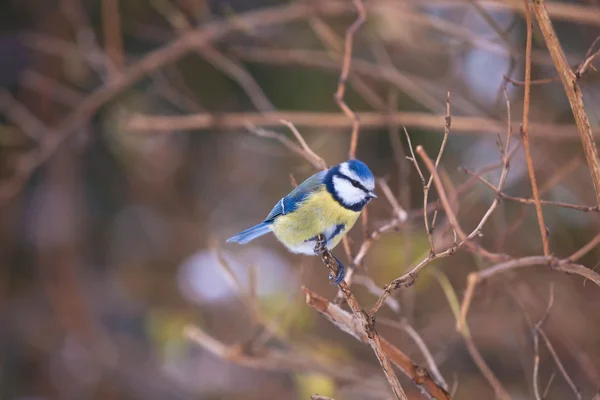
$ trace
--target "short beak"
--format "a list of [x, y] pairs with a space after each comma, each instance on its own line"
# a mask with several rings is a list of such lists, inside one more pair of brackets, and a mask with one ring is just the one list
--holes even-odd
[[370, 198], [377, 198], [377, 195], [373, 192], [375, 191], [370, 191], [368, 194]]

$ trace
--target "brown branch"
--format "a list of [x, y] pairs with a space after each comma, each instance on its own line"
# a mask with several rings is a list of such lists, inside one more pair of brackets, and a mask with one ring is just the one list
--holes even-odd
[[600, 49], [594, 53], [592, 53], [593, 49], [596, 44], [600, 42], [600, 36], [598, 36], [593, 42], [589, 48], [586, 54], [586, 58], [584, 60], [576, 70], [574, 75], [579, 79], [584, 75], [585, 75], [590, 67], [595, 69], [592, 63], [596, 57], [600, 56]]
[[423, 339], [415, 329], [405, 319], [400, 322], [384, 318], [376, 320], [379, 323], [384, 324], [394, 328], [401, 329], [408, 334], [418, 347], [426, 361], [430, 371], [437, 383], [446, 391], [448, 391], [448, 385], [438, 368], [430, 350], [428, 348]]
[[260, 86], [247, 69], [237, 62], [227, 57], [212, 46], [206, 43], [202, 43], [196, 47], [196, 51], [208, 62], [216, 68], [222, 71], [239, 85], [246, 94], [255, 108], [261, 112], [274, 112], [276, 108], [268, 98]]
[[527, 31], [526, 40], [526, 54], [525, 77], [524, 106], [523, 104], [523, 120], [521, 129], [521, 133], [527, 166], [535, 204], [537, 216], [542, 242], [544, 255], [547, 256], [550, 254], [548, 239], [539, 194], [531, 152], [529, 140], [529, 118], [531, 82], [531, 59], [532, 37], [532, 24], [529, 3], [530, 0], [523, 0], [525, 5], [525, 11]]
[[[436, 186], [439, 198], [454, 233], [461, 239], [460, 243], [454, 242], [451, 247], [442, 252], [430, 252], [428, 256], [421, 261], [408, 272], [386, 285], [383, 292], [369, 311], [369, 315], [374, 316], [394, 289], [404, 286], [409, 286], [413, 284], [418, 273], [426, 266], [435, 260], [453, 255], [456, 251], [464, 246], [490, 260], [498, 261], [509, 257], [502, 254], [493, 254], [470, 242], [481, 230], [499, 203], [499, 197], [494, 200], [476, 227], [468, 236], [462, 229], [459, 224], [433, 161], [427, 155], [422, 146], [418, 146], [417, 151], [426, 165]], [[509, 152], [512, 130], [510, 110], [510, 102], [506, 96], [508, 120], [506, 144], [501, 147], [502, 171], [498, 187], [503, 188], [508, 174], [511, 156]], [[424, 183], [424, 178], [421, 170], [415, 159], [410, 139], [407, 135], [413, 162]], [[427, 213], [427, 205], [424, 205], [424, 213]]]
[[320, 157], [317, 159], [310, 153], [305, 150], [302, 146], [295, 143], [284, 135], [278, 132], [268, 130], [248, 124], [246, 127], [250, 132], [260, 137], [267, 138], [271, 138], [279, 141], [287, 148], [291, 151], [303, 157], [317, 169], [323, 169], [324, 161]]
[[596, 194], [597, 203], [600, 204], [600, 158], [594, 140], [590, 124], [585, 109], [582, 98], [582, 94], [577, 81], [577, 77], [569, 66], [550, 19], [544, 0], [533, 0], [532, 7], [547, 46], [559, 75], [573, 112], [583, 146], [586, 159], [589, 168]]
[[460, 317], [457, 323], [457, 331], [463, 329], [476, 286], [484, 280], [488, 279], [499, 273], [514, 269], [541, 265], [545, 265], [562, 272], [579, 275], [586, 279], [591, 280], [600, 287], [600, 275], [592, 270], [582, 265], [573, 263], [568, 259], [562, 260], [554, 257], [540, 256], [529, 256], [520, 258], [512, 259], [495, 265], [482, 271], [470, 273], [467, 279], [467, 286], [461, 309]]
[[[415, 363], [399, 349], [383, 338], [379, 338], [379, 342], [382, 349], [385, 354], [423, 393], [434, 399], [451, 399], [450, 395], [433, 380], [425, 368], [419, 366]], [[364, 343], [368, 343], [369, 339], [361, 320], [357, 318], [356, 314], [350, 314], [331, 302], [308, 289], [303, 287], [306, 297], [307, 304], [317, 310], [331, 322], [343, 331], [349, 334]]]
[[339, 107], [344, 113], [348, 117], [352, 120], [352, 129], [349, 154], [349, 159], [355, 159], [360, 122], [357, 114], [351, 110], [344, 100], [346, 86], [346, 82], [349, 76], [352, 58], [353, 42], [355, 33], [366, 20], [366, 12], [361, 0], [354, 0], [353, 2], [358, 12], [358, 17], [350, 27], [346, 30], [344, 48], [344, 52], [341, 72], [334, 98]]
[[534, 393], [537, 400], [543, 400], [540, 396], [538, 382], [539, 364], [540, 360], [539, 349], [539, 337], [542, 325], [547, 318], [549, 314], [551, 308], [554, 302], [554, 288], [555, 287], [551, 286], [549, 302], [545, 312], [541, 319], [539, 320], [533, 328], [533, 338], [534, 356], [533, 379], [533, 383]]
[[121, 21], [119, 9], [119, 0], [102, 0], [102, 13], [104, 36], [104, 41], [107, 55], [114, 66], [116, 71], [121, 71], [125, 65], [124, 61], [123, 42], [121, 26]]
[[172, 42], [149, 53], [139, 61], [133, 64], [115, 79], [110, 80], [91, 94], [56, 127], [52, 135], [45, 135], [45, 139], [39, 147], [20, 159], [17, 171], [11, 178], [0, 185], [0, 202], [15, 195], [33, 172], [55, 153], [56, 149], [68, 138], [82, 127], [106, 104], [112, 100], [122, 92], [146, 76], [170, 63], [174, 63], [190, 52], [200, 43], [214, 42], [235, 31], [269, 25], [277, 25], [304, 18], [313, 14], [328, 15], [338, 15], [348, 12], [351, 8], [343, 1], [331, 1], [307, 4], [303, 2], [284, 5], [245, 13], [226, 20], [218, 20], [181, 35]]
[[[362, 308], [352, 293], [346, 281], [342, 280], [338, 287], [343, 294], [347, 304], [353, 312], [356, 323], [359, 327], [360, 337], [364, 337], [373, 350], [378, 360], [396, 398], [400, 400], [408, 400], [404, 391], [400, 384], [391, 364], [384, 350], [379, 336], [374, 326], [374, 322], [371, 318]], [[315, 246], [315, 253], [320, 255], [321, 259], [331, 272], [331, 276], [337, 276], [340, 267], [335, 258], [325, 246], [326, 240], [323, 234], [317, 236], [317, 242]]]
[[[135, 132], [156, 132], [178, 130], [220, 129], [227, 130], [238, 128], [244, 128], [248, 122], [256, 126], [271, 127], [279, 126], [282, 119], [292, 122], [299, 127], [308, 127], [326, 129], [333, 132], [351, 126], [352, 122], [343, 113], [289, 111], [278, 111], [263, 114], [259, 113], [243, 112], [237, 113], [209, 114], [203, 113], [178, 116], [169, 116], [134, 114], [125, 122], [125, 128]], [[384, 127], [391, 123], [402, 125], [409, 127], [436, 130], [444, 122], [445, 116], [421, 112], [397, 112], [393, 113], [373, 112], [357, 112], [362, 128], [377, 128]], [[453, 116], [452, 121], [452, 129], [454, 134], [460, 133], [476, 135], [485, 134], [496, 135], [504, 129], [499, 121], [491, 118], [475, 117]], [[567, 124], [530, 123], [531, 134], [540, 139], [562, 140], [574, 138], [577, 134], [576, 126]], [[594, 133], [600, 138], [600, 129]]]
[[582, 258], [583, 257], [590, 251], [599, 244], [600, 244], [600, 234], [597, 234], [592, 240], [578, 250], [568, 257], [566, 258], [571, 262], [575, 262]]
[[[516, 202], [528, 205], [535, 205], [536, 201], [531, 198], [524, 198], [507, 195], [503, 192], [499, 192], [497, 187], [478, 174], [463, 167], [462, 170], [466, 173], [476, 178], [480, 182], [491, 189], [500, 197], [504, 200]], [[583, 212], [600, 212], [600, 206], [588, 206], [556, 201], [552, 201], [540, 199], [540, 204], [545, 205], [572, 209]]]

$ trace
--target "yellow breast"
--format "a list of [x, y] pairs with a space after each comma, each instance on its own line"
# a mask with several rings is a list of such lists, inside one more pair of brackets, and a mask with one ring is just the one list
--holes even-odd
[[336, 246], [347, 232], [353, 227], [360, 213], [345, 208], [338, 203], [324, 187], [309, 196], [295, 212], [278, 217], [274, 222], [272, 229], [277, 238], [292, 251], [303, 253], [310, 253], [309, 249], [304, 249], [306, 241], [322, 233], [330, 232], [338, 225], [343, 225], [344, 227], [340, 234], [334, 237], [328, 245], [330, 249]]

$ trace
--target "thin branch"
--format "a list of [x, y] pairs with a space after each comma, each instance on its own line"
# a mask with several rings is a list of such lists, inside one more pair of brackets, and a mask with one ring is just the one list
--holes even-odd
[[22, 104], [17, 101], [7, 89], [0, 89], [0, 112], [27, 136], [35, 141], [40, 141], [47, 131], [47, 127], [32, 113]]
[[[503, 192], [499, 192], [498, 189], [494, 185], [478, 174], [463, 167], [462, 170], [466, 173], [476, 178], [480, 182], [491, 189], [500, 197], [504, 200], [506, 200], [528, 205], [535, 205], [536, 201], [531, 198], [524, 198], [507, 195]], [[572, 209], [583, 212], [600, 212], [600, 206], [589, 206], [573, 204], [564, 202], [552, 201], [540, 199], [540, 204], [545, 205]]]
[[248, 123], [246, 127], [248, 131], [260, 137], [267, 138], [271, 138], [279, 141], [287, 148], [291, 151], [303, 157], [312, 165], [317, 169], [323, 169], [324, 162], [319, 156], [317, 160], [311, 153], [310, 153], [305, 150], [302, 146], [295, 143], [287, 137], [281, 133], [257, 127], [252, 125], [253, 124]]
[[276, 108], [266, 95], [260, 86], [248, 70], [239, 63], [227, 57], [214, 47], [206, 43], [202, 43], [196, 47], [196, 51], [208, 62], [216, 68], [222, 71], [239, 85], [246, 94], [256, 109], [262, 112], [271, 112], [276, 110]]
[[579, 67], [575, 70], [575, 76], [579, 79], [584, 75], [585, 75], [590, 67], [594, 68], [592, 64], [595, 58], [600, 56], [600, 49], [594, 53], [592, 53], [593, 49], [596, 44], [600, 42], [600, 36], [594, 40], [592, 44], [589, 48], [586, 54], [586, 57]]
[[377, 322], [393, 327], [404, 330], [408, 334], [418, 347], [426, 361], [431, 373], [438, 383], [444, 390], [448, 391], [448, 385], [438, 368], [436, 363], [431, 353], [423, 339], [415, 329], [408, 323], [404, 320], [400, 322], [384, 318], [382, 319], [378, 319]]
[[582, 258], [583, 257], [592, 250], [599, 244], [600, 244], [600, 234], [597, 234], [592, 240], [568, 257], [567, 256], [567, 260], [571, 262], [575, 262]]
[[[156, 132], [177, 130], [182, 131], [210, 129], [221, 129], [225, 132], [237, 128], [244, 128], [247, 123], [264, 127], [277, 127], [281, 119], [290, 121], [299, 127], [308, 127], [326, 129], [332, 132], [340, 132], [353, 124], [344, 113], [292, 111], [277, 111], [268, 113], [234, 112], [215, 115], [204, 113], [177, 116], [133, 114], [123, 123], [128, 130], [135, 132]], [[392, 123], [414, 128], [429, 129], [438, 129], [440, 125], [444, 123], [445, 116], [421, 112], [413, 112], [404, 111], [395, 113], [375, 112], [357, 112], [362, 128], [378, 128], [385, 127]], [[496, 135], [504, 129], [498, 120], [490, 118], [478, 117], [452, 116], [452, 128], [453, 134], [485, 135]], [[577, 134], [576, 126], [567, 124], [530, 123], [531, 135], [542, 140], [569, 140], [574, 138]], [[600, 139], [600, 130], [595, 130], [595, 135]]]
[[550, 254], [548, 239], [540, 199], [531, 153], [529, 138], [529, 118], [531, 82], [531, 59], [532, 37], [532, 25], [529, 0], [523, 0], [525, 5], [525, 11], [527, 31], [526, 40], [526, 54], [525, 77], [525, 86], [523, 112], [523, 120], [521, 129], [521, 133], [527, 166], [536, 209], [537, 216], [542, 242], [544, 255], [547, 256]]
[[542, 325], [547, 318], [550, 312], [550, 310], [554, 302], [554, 288], [555, 287], [551, 286], [549, 302], [545, 312], [541, 319], [537, 322], [533, 329], [533, 339], [534, 357], [533, 378], [533, 382], [534, 394], [537, 400], [543, 400], [540, 396], [538, 382], [539, 364], [540, 360], [539, 349], [539, 337]]
[[[391, 364], [385, 352], [382, 347], [382, 343], [378, 334], [370, 317], [362, 308], [352, 293], [347, 283], [343, 280], [338, 286], [354, 315], [356, 323], [359, 327], [359, 339], [364, 337], [373, 350], [380, 364], [393, 392], [397, 399], [402, 400], [408, 400], [404, 391], [400, 384]], [[325, 246], [326, 240], [323, 234], [317, 236], [317, 243], [315, 247], [315, 253], [320, 255], [321, 259], [331, 272], [331, 276], [337, 276], [339, 268], [343, 268]], [[310, 303], [307, 295], [307, 303]]]
[[594, 140], [589, 120], [587, 116], [582, 98], [582, 93], [577, 81], [577, 77], [569, 66], [562, 48], [558, 40], [547, 10], [544, 0], [536, 0], [532, 2], [532, 7], [548, 49], [561, 79], [562, 84], [569, 101], [581, 139], [588, 166], [590, 171], [596, 194], [597, 203], [600, 204], [600, 158]]
[[461, 308], [460, 318], [457, 323], [457, 330], [461, 330], [465, 324], [467, 316], [476, 286], [484, 280], [488, 279], [497, 274], [513, 269], [543, 265], [549, 266], [553, 269], [567, 273], [579, 275], [586, 279], [591, 280], [600, 287], [600, 275], [592, 270], [582, 265], [573, 263], [567, 259], [562, 260], [554, 257], [540, 256], [529, 256], [520, 258], [512, 259], [495, 265], [482, 271], [470, 273], [467, 279], [467, 286]]
[[302, 136], [296, 128], [291, 122], [282, 119], [280, 122], [289, 128], [296, 138], [300, 144], [302, 148], [310, 157], [314, 159], [316, 164], [320, 165], [320, 169], [326, 170], [327, 166], [323, 158], [317, 155], [308, 145]]
[[550, 352], [559, 370], [574, 393], [577, 399], [580, 400], [582, 399], [581, 393], [567, 372], [559, 357], [546, 334], [541, 328], [540, 331], [540, 335], [544, 340], [546, 346]]
[[386, 181], [382, 179], [378, 179], [377, 183], [381, 189], [384, 195], [392, 207], [394, 216], [401, 224], [406, 221], [408, 217], [406, 210], [401, 206], [396, 198], [393, 194], [391, 190]]
[[118, 73], [123, 69], [125, 64], [124, 60], [123, 43], [121, 24], [121, 16], [119, 10], [119, 0], [102, 0], [102, 13], [104, 36], [104, 41], [107, 55], [115, 69], [111, 72]]
[[344, 99], [346, 84], [350, 70], [352, 58], [353, 42], [355, 33], [366, 20], [366, 11], [361, 0], [354, 0], [353, 2], [358, 12], [358, 17], [350, 27], [346, 30], [344, 48], [344, 52], [341, 72], [336, 92], [334, 98], [339, 107], [344, 113], [348, 117], [352, 120], [352, 130], [349, 154], [349, 159], [354, 159], [356, 155], [356, 150], [357, 146], [360, 121], [357, 114], [345, 103]]
[[[379, 338], [380, 345], [384, 353], [413, 383], [424, 394], [431, 398], [439, 400], [446, 399], [450, 399], [449, 394], [432, 379], [426, 369], [417, 365], [399, 349], [383, 338]], [[369, 343], [369, 338], [364, 328], [362, 319], [344, 310], [303, 286], [306, 297], [306, 303], [318, 311], [341, 330], [349, 334], [364, 343]]]
[[303, 3], [293, 3], [261, 10], [248, 12], [233, 18], [225, 19], [205, 24], [198, 28], [181, 35], [170, 43], [151, 52], [125, 70], [115, 79], [108, 81], [102, 86], [91, 94], [56, 127], [53, 135], [46, 135], [40, 147], [20, 158], [15, 174], [11, 178], [0, 185], [0, 202], [16, 195], [24, 183], [34, 171], [55, 153], [56, 149], [72, 135], [85, 125], [102, 107], [128, 88], [146, 76], [170, 63], [174, 63], [193, 50], [198, 43], [207, 42], [214, 42], [224, 37], [228, 34], [239, 30], [271, 25], [279, 25], [306, 17], [317, 13], [324, 16], [331, 15], [338, 15], [348, 12], [349, 8], [345, 2], [331, 0], [311, 7]]

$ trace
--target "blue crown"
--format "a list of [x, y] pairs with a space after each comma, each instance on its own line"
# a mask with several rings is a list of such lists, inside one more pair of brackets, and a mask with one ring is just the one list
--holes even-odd
[[374, 177], [372, 173], [366, 164], [361, 161], [354, 159], [348, 161], [349, 168], [358, 175], [361, 179], [366, 180], [374, 179]]

